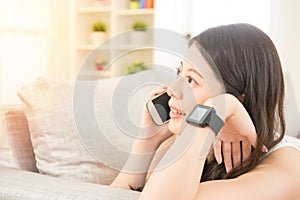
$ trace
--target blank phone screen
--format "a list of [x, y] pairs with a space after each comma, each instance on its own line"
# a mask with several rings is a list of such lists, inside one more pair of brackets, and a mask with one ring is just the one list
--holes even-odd
[[156, 109], [162, 121], [163, 122], [164, 122], [170, 119], [169, 112], [170, 114], [170, 108], [168, 104], [170, 97], [167, 93], [165, 93], [161, 95], [152, 100], [152, 102]]

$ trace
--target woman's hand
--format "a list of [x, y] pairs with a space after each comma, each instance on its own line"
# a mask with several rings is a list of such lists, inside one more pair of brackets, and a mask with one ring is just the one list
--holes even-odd
[[[218, 135], [214, 147], [214, 154], [216, 159], [219, 164], [224, 162], [227, 173], [233, 168], [239, 165], [251, 155], [251, 146], [256, 147], [257, 134], [253, 123], [248, 113], [244, 107], [238, 99], [232, 95], [228, 94], [222, 94], [207, 100], [204, 104], [215, 108], [217, 113], [222, 112], [220, 117], [224, 120], [225, 123]], [[267, 151], [266, 148], [261, 151]]]
[[[174, 134], [170, 131], [168, 127], [168, 123], [165, 124], [161, 126], [156, 125], [153, 121], [148, 110], [145, 105], [145, 108], [142, 115], [141, 124], [142, 129], [141, 136], [146, 139], [151, 141], [155, 144], [153, 145], [158, 145], [158, 146]], [[152, 99], [153, 97], [157, 96], [166, 92], [167, 87], [163, 86], [156, 89], [151, 92], [148, 96], [148, 100]]]
[[[224, 137], [221, 135], [227, 135], [225, 134], [221, 134], [217, 139], [214, 145], [214, 154], [217, 161], [220, 165], [223, 161], [227, 172], [231, 171], [231, 169], [243, 164], [241, 163], [251, 156], [251, 144], [249, 140], [240, 140], [236, 137], [235, 139], [234, 137], [230, 138], [223, 139], [222, 137]], [[223, 129], [226, 130], [226, 128]]]

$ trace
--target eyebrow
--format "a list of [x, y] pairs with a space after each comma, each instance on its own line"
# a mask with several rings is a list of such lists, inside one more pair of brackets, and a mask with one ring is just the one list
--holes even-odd
[[[189, 68], [188, 70], [187, 68], [187, 71], [191, 71], [195, 73], [201, 77], [202, 79], [203, 77], [198, 71], [193, 68]], [[180, 62], [182, 67], [183, 67], [183, 62], [182, 61]]]

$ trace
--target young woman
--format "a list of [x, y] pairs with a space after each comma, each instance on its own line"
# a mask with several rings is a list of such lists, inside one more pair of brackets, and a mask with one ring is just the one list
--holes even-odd
[[[249, 199], [300, 199], [300, 193], [298, 189], [300, 184], [300, 146], [298, 140], [283, 136], [285, 132], [284, 107], [284, 81], [280, 62], [276, 49], [268, 36], [256, 27], [248, 24], [233, 24], [209, 29], [194, 38], [189, 51], [192, 57], [197, 57], [196, 66], [187, 61], [182, 61], [177, 73], [177, 79], [170, 86], [156, 90], [151, 96], [167, 92], [171, 98], [169, 102], [171, 120], [163, 127], [158, 127], [152, 122], [148, 112], [145, 111], [143, 137], [135, 141], [132, 150], [133, 155], [144, 155], [130, 157], [122, 172], [117, 177], [111, 185], [119, 187], [143, 190], [139, 199], [181, 199], [228, 199], [232, 200]], [[196, 104], [212, 107], [224, 122], [223, 128], [216, 134], [210, 127], [201, 127], [187, 124], [185, 120]], [[154, 171], [148, 180], [147, 172], [155, 161], [154, 154], [164, 154], [157, 150], [168, 138], [175, 138], [173, 143], [165, 155], [158, 155], [160, 161], [157, 166], [159, 170]], [[191, 139], [189, 144], [181, 155], [170, 164], [162, 167], [163, 163], [186, 142], [187, 138]], [[129, 169], [134, 169], [138, 173], [128, 173]], [[215, 148], [210, 149], [213, 143]], [[225, 91], [221, 90], [224, 85]]]

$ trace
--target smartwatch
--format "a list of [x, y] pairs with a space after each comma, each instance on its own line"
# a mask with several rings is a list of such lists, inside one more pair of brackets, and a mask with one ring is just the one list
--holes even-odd
[[224, 125], [224, 123], [222, 119], [217, 115], [215, 109], [212, 107], [210, 107], [202, 105], [197, 104], [193, 109], [191, 113], [188, 116], [186, 120], [188, 124], [189, 124], [200, 127], [204, 127], [208, 126], [215, 132], [216, 136]]

